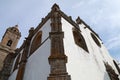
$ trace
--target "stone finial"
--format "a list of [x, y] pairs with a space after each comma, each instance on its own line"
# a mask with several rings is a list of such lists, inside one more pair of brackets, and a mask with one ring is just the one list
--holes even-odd
[[72, 20], [72, 18], [73, 17], [69, 16], [69, 19]]
[[19, 27], [17, 24], [13, 27], [17, 30], [18, 30], [19, 33], [19, 31], [18, 27]]
[[55, 3], [52, 7], [51, 9], [54, 11], [59, 11], [60, 10], [59, 6]]
[[79, 16], [78, 17], [76, 20], [76, 22], [77, 24], [81, 24], [81, 20]]
[[42, 20], [42, 23], [45, 19], [46, 18], [42, 18], [41, 22]]
[[34, 27], [31, 27], [29, 31], [29, 33], [33, 32], [34, 31]]
[[15, 27], [18, 28], [18, 25], [16, 23]]

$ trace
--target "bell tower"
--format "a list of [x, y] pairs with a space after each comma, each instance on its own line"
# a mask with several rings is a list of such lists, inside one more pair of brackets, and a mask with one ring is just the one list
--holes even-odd
[[18, 25], [14, 25], [16, 26], [10, 27], [8, 28], [2, 38], [2, 40], [0, 44], [0, 70], [1, 70], [3, 66], [3, 62], [6, 56], [10, 53], [14, 53], [15, 50], [19, 40], [21, 36], [21, 33], [19, 32]]

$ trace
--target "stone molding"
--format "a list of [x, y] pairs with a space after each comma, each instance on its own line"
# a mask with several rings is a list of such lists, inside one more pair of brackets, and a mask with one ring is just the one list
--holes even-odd
[[118, 75], [119, 74], [116, 74], [113, 68], [106, 62], [105, 64], [104, 62], [105, 67], [110, 79], [113, 80], [119, 80]]
[[50, 71], [50, 72], [49, 76], [47, 80], [58, 80], [56, 79], [63, 80], [71, 80], [71, 79], [67, 72], [66, 65], [67, 61], [67, 57], [64, 52], [63, 40], [64, 36], [64, 32], [62, 32], [61, 17], [60, 13], [59, 12], [60, 10], [58, 5], [56, 4], [54, 4], [52, 8], [51, 21], [51, 32], [49, 34], [51, 41], [51, 53], [48, 59], [49, 60], [50, 68], [51, 66]]
[[29, 52], [30, 44], [33, 34], [33, 31], [31, 33], [31, 29], [34, 30], [32, 28], [29, 30], [29, 34], [24, 43], [23, 47], [23, 51], [22, 55], [21, 60], [19, 63], [19, 65], [17, 75], [16, 80], [23, 80], [25, 69], [25, 68], [27, 61]]

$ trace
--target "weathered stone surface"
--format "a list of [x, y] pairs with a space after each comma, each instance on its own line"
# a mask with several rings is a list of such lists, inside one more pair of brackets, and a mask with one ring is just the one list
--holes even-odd
[[2, 38], [2, 41], [0, 43], [0, 79], [3, 80], [7, 80], [7, 79], [10, 74], [11, 68], [13, 63], [14, 57], [15, 53], [14, 55], [16, 47], [21, 36], [21, 34], [18, 29], [18, 25], [14, 25], [16, 26], [10, 27], [8, 28]]
[[11, 54], [13, 53], [9, 54], [8, 54], [5, 59], [4, 62], [3, 68], [2, 69], [0, 73], [0, 77], [1, 75], [0, 80], [8, 80], [8, 78], [10, 75], [10, 74], [12, 67], [13, 61], [15, 57], [15, 54]]

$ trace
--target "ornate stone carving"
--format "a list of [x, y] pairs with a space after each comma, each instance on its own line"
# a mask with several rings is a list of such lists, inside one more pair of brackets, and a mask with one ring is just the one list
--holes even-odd
[[63, 44], [64, 32], [62, 32], [61, 17], [60, 13], [59, 12], [59, 6], [55, 4], [52, 8], [51, 21], [51, 31], [49, 35], [50, 35], [51, 43], [51, 53], [48, 59], [49, 59], [49, 63], [51, 67], [50, 70], [50, 74], [48, 78], [48, 80], [59, 80], [57, 79], [62, 80], [71, 80], [69, 75], [68, 74], [66, 69], [67, 57], [64, 53], [64, 48]]
[[0, 80], [8, 80], [8, 78], [10, 75], [11, 70], [14, 59], [16, 55], [17, 54], [9, 53], [6, 57], [4, 61], [4, 65], [2, 71], [0, 73]]
[[115, 72], [113, 68], [107, 63], [104, 63], [106, 68], [106, 70], [111, 80], [119, 80], [118, 76]]
[[79, 16], [76, 20], [77, 25], [78, 24], [81, 24], [82, 22]]
[[120, 69], [118, 65], [114, 59], [113, 62], [119, 74], [120, 74]]
[[22, 48], [24, 49], [22, 54], [21, 61], [20, 61], [17, 75], [16, 80], [23, 80], [24, 73], [27, 60], [28, 56], [28, 52], [30, 44], [31, 39], [33, 34], [33, 28], [32, 30], [30, 29], [28, 37], [27, 36], [26, 40], [24, 44], [25, 46]]

